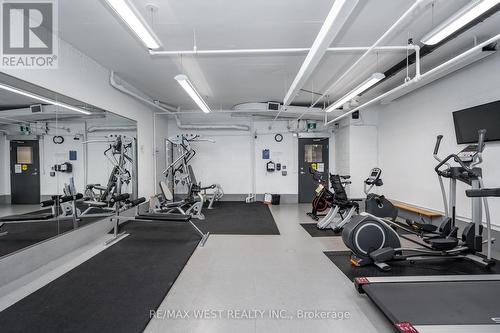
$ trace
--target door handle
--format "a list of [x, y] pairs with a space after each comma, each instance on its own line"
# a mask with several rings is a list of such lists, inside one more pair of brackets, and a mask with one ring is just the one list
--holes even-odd
[[305, 172], [301, 171], [300, 174], [304, 174], [302, 175], [307, 174]]
[[38, 175], [38, 172], [34, 172], [34, 173], [31, 174], [34, 175], [36, 175], [34, 176]]

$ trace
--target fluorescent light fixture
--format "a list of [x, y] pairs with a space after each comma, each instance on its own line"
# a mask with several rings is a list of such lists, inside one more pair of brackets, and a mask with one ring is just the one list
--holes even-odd
[[22, 90], [11, 86], [0, 83], [0, 89], [12, 92], [16, 94], [20, 95], [40, 101], [45, 103], [50, 104], [64, 108], [73, 111], [88, 115], [91, 115], [91, 112], [85, 110], [65, 103], [56, 101], [39, 95]]
[[283, 101], [283, 106], [285, 107], [291, 104], [294, 99], [312, 74], [332, 42], [339, 33], [358, 3], [358, 0], [335, 0], [319, 32], [298, 72]]
[[189, 80], [187, 76], [185, 75], [180, 74], [180, 75], [175, 76], [175, 80], [177, 80], [180, 85], [187, 93], [191, 98], [198, 106], [202, 111], [206, 113], [210, 113], [211, 111], [210, 109], [203, 99]]
[[461, 9], [453, 15], [422, 38], [422, 43], [429, 45], [434, 45], [440, 42], [455, 32], [500, 3], [500, 0], [476, 0]]
[[374, 85], [381, 80], [385, 78], [385, 75], [381, 73], [374, 73], [373, 75], [353, 90], [341, 98], [332, 105], [327, 108], [325, 112], [330, 112], [341, 107], [344, 104]]
[[129, 0], [105, 0], [109, 5], [121, 18], [127, 25], [137, 36], [149, 49], [158, 49], [162, 46], [158, 38], [147, 24], [140, 14], [139, 12]]

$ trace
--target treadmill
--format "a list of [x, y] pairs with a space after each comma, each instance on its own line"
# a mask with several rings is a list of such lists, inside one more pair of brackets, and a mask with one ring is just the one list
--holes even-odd
[[[431, 276], [381, 277], [357, 277], [354, 282], [358, 292], [366, 294], [393, 324], [396, 332], [405, 333], [440, 333], [453, 332], [457, 333], [470, 332], [477, 333], [500, 332], [500, 274], [487, 274], [483, 275], [453, 275]], [[467, 197], [500, 197], [500, 188], [488, 189], [466, 190]]]

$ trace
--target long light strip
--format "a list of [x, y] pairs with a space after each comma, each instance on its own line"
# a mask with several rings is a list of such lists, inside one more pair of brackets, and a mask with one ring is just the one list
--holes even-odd
[[202, 111], [206, 113], [210, 113], [211, 111], [209, 107], [205, 102], [203, 99], [189, 80], [187, 76], [185, 75], [180, 74], [176, 76], [175, 75], [175, 79], [191, 98], [198, 106]]
[[110, 6], [121, 18], [127, 25], [137, 36], [149, 49], [158, 49], [162, 46], [157, 37], [144, 20], [138, 11], [130, 1], [126, 0], [105, 0]]
[[326, 112], [331, 112], [339, 108], [344, 104], [363, 92], [374, 85], [381, 80], [385, 78], [385, 75], [381, 73], [374, 73], [373, 75], [357, 87], [347, 94], [345, 95], [333, 104], [326, 109]]
[[65, 103], [56, 101], [39, 95], [22, 90], [8, 85], [2, 84], [0, 82], [0, 89], [2, 89], [8, 91], [27, 97], [38, 100], [39, 101], [57, 106], [73, 111], [85, 114], [87, 115], [91, 115], [91, 112], [85, 110], [77, 107], [75, 107]]
[[340, 31], [358, 3], [358, 0], [335, 0], [335, 1], [312, 45], [294, 80], [291, 85], [283, 101], [283, 106], [285, 107], [291, 104], [297, 94], [307, 81], [325, 54], [328, 48]]
[[477, 0], [462, 8], [452, 16], [423, 37], [421, 41], [427, 45], [434, 45], [440, 42], [458, 30], [500, 3], [500, 0]]

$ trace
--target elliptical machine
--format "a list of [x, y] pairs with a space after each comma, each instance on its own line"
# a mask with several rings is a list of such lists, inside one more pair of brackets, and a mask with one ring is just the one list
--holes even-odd
[[[456, 185], [458, 180], [470, 185], [474, 191], [483, 188], [482, 171], [478, 166], [482, 161], [482, 153], [484, 149], [485, 130], [480, 130], [478, 144], [468, 146], [457, 154], [451, 154], [441, 160], [437, 155], [442, 137], [438, 135], [434, 151], [434, 156], [440, 163], [434, 168], [439, 177], [445, 208], [446, 217], [442, 223], [440, 230], [451, 221], [451, 230], [447, 230], [443, 233], [426, 237], [420, 242], [412, 238], [397, 234], [393, 228], [401, 229], [418, 236], [423, 236], [419, 233], [393, 222], [364, 213], [354, 217], [349, 224], [345, 226], [342, 236], [345, 245], [352, 250], [351, 263], [356, 266], [361, 266], [373, 264], [386, 271], [391, 269], [387, 262], [401, 260], [413, 261], [431, 259], [468, 259], [484, 267], [489, 267], [495, 263], [491, 258], [491, 244], [494, 240], [491, 236], [491, 229], [488, 203], [486, 198], [476, 197], [472, 198], [472, 222], [467, 224], [463, 231], [460, 239], [457, 238], [458, 229], [455, 224]], [[485, 206], [487, 230], [487, 239], [483, 242], [482, 209], [483, 202]], [[416, 248], [402, 248], [400, 238], [406, 239], [421, 246]], [[450, 179], [449, 203], [448, 204], [442, 177]], [[482, 251], [484, 242], [488, 244], [486, 259], [475, 254]], [[450, 162], [456, 162], [457, 166], [452, 166]], [[405, 250], [414, 254], [404, 254]]]

